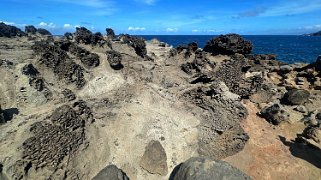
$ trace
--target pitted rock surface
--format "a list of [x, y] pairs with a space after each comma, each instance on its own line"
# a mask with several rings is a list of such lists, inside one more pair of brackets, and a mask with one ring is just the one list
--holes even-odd
[[200, 130], [199, 145], [198, 152], [202, 155], [208, 156], [212, 158], [223, 158], [234, 154], [242, 150], [249, 138], [248, 136], [240, 126], [240, 122], [247, 117], [247, 109], [243, 106], [239, 100], [241, 98], [235, 98], [236, 94], [227, 96], [227, 91], [217, 91], [218, 87], [220, 83], [214, 83], [211, 87], [196, 88], [185, 93], [183, 96], [185, 98], [190, 102], [201, 108], [202, 111], [201, 116]]
[[62, 79], [66, 81], [66, 83], [72, 83], [76, 85], [79, 89], [85, 85], [86, 81], [84, 77], [84, 69], [79, 65], [72, 61], [66, 52], [59, 47], [58, 45], [54, 45], [49, 43], [45, 41], [40, 41], [35, 43], [33, 47], [34, 52], [40, 56], [39, 62], [42, 66], [43, 65], [52, 71], [57, 75], [59, 79]]

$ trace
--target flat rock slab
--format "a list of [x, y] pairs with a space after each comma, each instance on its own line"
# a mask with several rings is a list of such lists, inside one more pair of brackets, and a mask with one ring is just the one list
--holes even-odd
[[154, 174], [158, 174], [163, 176], [167, 175], [168, 171], [167, 162], [167, 157], [166, 153], [164, 149], [159, 141], [153, 141], [155, 140], [151, 141], [150, 141], [148, 145], [146, 146], [144, 154], [142, 158], [141, 157], [140, 165], [141, 167], [150, 173]]

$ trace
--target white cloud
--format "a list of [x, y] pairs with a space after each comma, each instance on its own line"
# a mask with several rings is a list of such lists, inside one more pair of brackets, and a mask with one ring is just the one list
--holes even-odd
[[4, 23], [8, 25], [14, 25], [17, 24], [13, 22], [3, 21], [0, 20], [0, 22]]
[[321, 24], [319, 24], [315, 25], [305, 26], [304, 29], [320, 29], [321, 28]]
[[39, 26], [47, 26], [47, 23], [43, 22], [41, 22], [40, 21]]
[[72, 25], [70, 24], [65, 24], [64, 23], [63, 28], [68, 29], [72, 27]]
[[193, 29], [195, 30], [192, 30], [192, 32], [199, 32], [201, 31], [197, 29]]
[[128, 27], [128, 30], [131, 31], [143, 31], [147, 29], [144, 27]]
[[178, 30], [178, 28], [168, 28], [167, 27], [166, 32], [177, 32]]
[[52, 22], [48, 23], [44, 22], [40, 22], [39, 25], [40, 26], [46, 28], [56, 28], [56, 25], [53, 23]]

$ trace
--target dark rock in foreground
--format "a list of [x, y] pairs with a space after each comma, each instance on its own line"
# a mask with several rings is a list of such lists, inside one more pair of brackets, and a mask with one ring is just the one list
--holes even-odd
[[266, 107], [263, 109], [262, 110], [260, 113], [261, 116], [271, 123], [275, 125], [277, 125], [285, 121], [288, 121], [289, 119], [289, 115], [285, 110], [282, 105], [278, 104], [273, 104], [273, 105]]
[[232, 55], [237, 54], [235, 53], [244, 54], [250, 54], [252, 50], [252, 44], [251, 42], [246, 40], [241, 36], [237, 34], [229, 34], [225, 35], [222, 35], [211, 40], [207, 42], [206, 46], [204, 47], [204, 51], [209, 52], [213, 54]]
[[185, 162], [180, 165], [177, 172], [173, 174], [173, 180], [250, 180], [251, 178], [240, 170], [232, 166], [226, 162], [218, 160], [212, 160], [201, 157], [193, 157], [195, 158], [191, 158]]
[[319, 71], [320, 73], [321, 71], [321, 55], [319, 56], [318, 57], [315, 63], [315, 70]]
[[148, 171], [149, 173], [162, 175], [163, 176], [167, 175], [168, 171], [167, 162], [167, 156], [165, 151], [163, 147], [159, 141], [152, 141], [146, 146], [144, 154], [140, 162], [140, 166], [144, 169]]
[[309, 91], [302, 89], [291, 89], [285, 94], [283, 100], [286, 104], [295, 105], [300, 105], [307, 101], [310, 96], [310, 95]]
[[122, 61], [122, 57], [120, 53], [116, 51], [112, 50], [106, 52], [107, 55], [107, 59], [111, 67], [116, 70], [119, 70], [123, 68], [123, 66], [121, 62]]
[[125, 173], [120, 169], [117, 166], [113, 165], [108, 165], [108, 166], [101, 170], [92, 180], [129, 180], [129, 179]]
[[25, 35], [25, 33], [18, 28], [14, 26], [8, 25], [4, 24], [6, 23], [1, 22], [0, 25], [0, 37], [9, 37], [7, 38], [16, 37], [20, 37]]

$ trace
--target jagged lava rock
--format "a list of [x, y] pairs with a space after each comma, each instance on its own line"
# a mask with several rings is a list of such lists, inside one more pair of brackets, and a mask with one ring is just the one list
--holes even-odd
[[315, 69], [320, 72], [321, 72], [321, 55], [319, 55], [315, 63]]
[[135, 51], [137, 55], [141, 56], [143, 58], [147, 55], [147, 51], [145, 41], [143, 38], [134, 36], [131, 36], [127, 34], [124, 34], [120, 36], [121, 41], [129, 45], [134, 48]]
[[283, 100], [286, 103], [292, 105], [300, 105], [306, 102], [310, 96], [310, 95], [309, 91], [302, 89], [291, 89], [284, 95]]
[[46, 35], [51, 36], [52, 34], [47, 30], [42, 28], [38, 28], [37, 31], [38, 33], [42, 35]]
[[128, 176], [120, 169], [117, 166], [113, 165], [108, 165], [97, 174], [92, 180], [129, 180]]
[[115, 38], [115, 34], [113, 29], [109, 28], [106, 28], [107, 37], [112, 38], [112, 39]]
[[244, 39], [244, 38], [237, 34], [228, 34], [226, 35], [221, 35], [207, 42], [206, 46], [204, 47], [204, 51], [209, 52], [213, 54], [232, 55], [237, 54], [235, 53], [244, 54], [250, 54], [252, 50], [252, 44], [251, 42]]
[[14, 26], [8, 25], [4, 24], [6, 23], [0, 22], [0, 37], [9, 37], [7, 38], [16, 37], [20, 37], [25, 35], [25, 33], [18, 28]]
[[153, 140], [149, 142], [150, 143], [146, 146], [145, 151], [143, 157], [141, 158], [140, 165], [143, 169], [147, 170], [149, 173], [162, 175], [163, 176], [167, 175], [168, 171], [167, 162], [167, 156], [165, 151], [163, 147], [159, 141], [155, 141]]
[[228, 180], [250, 180], [251, 178], [240, 170], [232, 166], [226, 162], [218, 160], [212, 160], [202, 157], [194, 157], [189, 159], [180, 165], [176, 174], [173, 174], [174, 176], [173, 180]]
[[275, 125], [277, 125], [285, 121], [288, 121], [289, 119], [289, 114], [285, 111], [284, 107], [280, 104], [277, 103], [270, 106], [263, 108], [260, 113], [261, 116], [271, 123]]
[[76, 42], [81, 43], [87, 44], [91, 44], [92, 42], [92, 36], [93, 36], [92, 32], [84, 27], [77, 27], [75, 32], [74, 35]]
[[121, 62], [122, 60], [122, 56], [119, 52], [112, 50], [106, 52], [107, 56], [107, 59], [111, 67], [116, 70], [119, 70], [123, 68], [123, 66]]
[[30, 34], [36, 34], [37, 30], [34, 26], [30, 25], [26, 26], [25, 27], [25, 33]]

